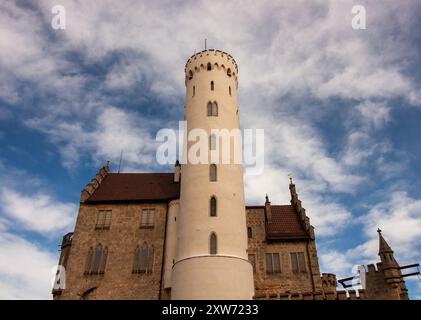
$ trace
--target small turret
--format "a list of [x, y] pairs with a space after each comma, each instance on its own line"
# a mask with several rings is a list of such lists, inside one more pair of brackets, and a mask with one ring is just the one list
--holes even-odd
[[265, 208], [265, 213], [266, 223], [271, 223], [272, 218], [271, 209], [271, 203], [267, 194], [266, 193]]

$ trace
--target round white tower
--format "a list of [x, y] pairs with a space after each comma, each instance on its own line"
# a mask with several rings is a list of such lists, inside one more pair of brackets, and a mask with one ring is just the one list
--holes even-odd
[[[181, 180], [180, 213], [177, 220], [177, 242], [176, 255], [173, 268], [171, 299], [252, 299], [254, 295], [253, 272], [247, 256], [247, 235], [242, 162], [234, 164], [234, 145], [241, 149], [240, 141], [230, 138], [228, 161], [221, 163], [221, 157], [215, 160], [208, 155], [208, 163], [192, 164], [188, 158], [182, 168]], [[185, 119], [187, 123], [187, 133], [196, 128], [204, 129], [208, 136], [208, 150], [217, 148], [221, 154], [222, 138], [210, 138], [212, 129], [239, 130], [239, 123], [237, 99], [237, 64], [229, 54], [218, 50], [206, 50], [192, 56], [187, 62], [185, 70], [186, 80], [186, 92]], [[188, 151], [196, 142], [192, 141], [184, 144]]]

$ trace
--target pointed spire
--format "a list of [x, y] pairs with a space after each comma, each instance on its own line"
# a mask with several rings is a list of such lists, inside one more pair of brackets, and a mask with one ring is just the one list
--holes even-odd
[[378, 254], [380, 255], [384, 253], [393, 253], [393, 251], [389, 245], [383, 237], [382, 234], [382, 230], [378, 228], [377, 233], [378, 231], [379, 237], [379, 252]]

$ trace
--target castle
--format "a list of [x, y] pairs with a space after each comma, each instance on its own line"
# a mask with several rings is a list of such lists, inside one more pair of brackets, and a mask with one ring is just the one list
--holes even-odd
[[[52, 291], [54, 299], [292, 299], [332, 300], [337, 299], [409, 299], [403, 275], [390, 247], [379, 231], [379, 251], [380, 261], [377, 266], [369, 265], [365, 274], [365, 288], [358, 290], [338, 291], [336, 275], [320, 274], [314, 229], [299, 198], [293, 180], [289, 186], [292, 201], [286, 205], [272, 205], [267, 195], [264, 204], [257, 206], [246, 206], [244, 197], [243, 166], [237, 163], [208, 160], [210, 164], [176, 163], [172, 173], [111, 173], [108, 161], [81, 192], [80, 205], [75, 230], [63, 237], [59, 264], [66, 270], [62, 285]], [[238, 67], [231, 55], [218, 50], [205, 50], [194, 55], [186, 62], [185, 73], [186, 92], [185, 117], [189, 128], [202, 128], [210, 135], [209, 146], [211, 150], [218, 148], [218, 141], [211, 134], [212, 129], [239, 129], [239, 120], [237, 103]], [[193, 141], [187, 141], [184, 148], [191, 148]], [[341, 279], [340, 283], [347, 289], [346, 279]], [[235, 141], [230, 141], [230, 146], [234, 147]]]

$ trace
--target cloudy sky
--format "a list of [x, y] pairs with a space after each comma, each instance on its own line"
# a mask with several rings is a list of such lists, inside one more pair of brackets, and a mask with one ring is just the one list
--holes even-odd
[[[121, 151], [125, 152], [122, 172], [145, 172], [168, 171], [173, 168], [156, 164], [156, 132], [162, 128], [178, 128], [178, 120], [183, 120], [185, 61], [196, 51], [203, 50], [205, 37], [209, 47], [223, 50], [233, 55], [239, 66], [239, 103], [242, 128], [260, 128], [265, 130], [265, 169], [263, 175], [246, 177], [246, 195], [248, 204], [262, 204], [267, 192], [273, 204], [287, 204], [289, 200], [288, 173], [293, 172], [299, 195], [316, 230], [321, 271], [349, 275], [354, 264], [377, 262], [377, 227], [381, 228], [401, 264], [421, 262], [421, 22], [421, 1], [291, 1], [58, 1], [40, 0], [35, 1], [1, 1], [0, 9], [0, 298], [50, 299], [50, 272], [58, 258], [58, 248], [62, 235], [74, 228], [80, 191], [107, 159], [111, 160], [111, 170], [116, 172]], [[351, 26], [353, 4], [364, 4], [367, 14], [367, 30], [354, 30]], [[66, 8], [66, 30], [53, 30], [51, 8], [58, 3]], [[412, 297], [421, 299], [421, 283], [417, 278], [406, 281]]]

